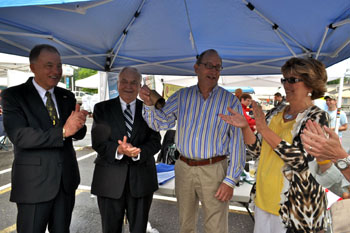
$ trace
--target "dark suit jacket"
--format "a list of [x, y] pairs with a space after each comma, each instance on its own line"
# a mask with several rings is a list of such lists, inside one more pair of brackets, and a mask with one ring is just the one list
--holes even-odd
[[[29, 78], [26, 83], [13, 87], [7, 89], [2, 92], [2, 96], [4, 113], [4, 126], [9, 138], [12, 142], [14, 146], [14, 158], [12, 170], [12, 187], [10, 200], [19, 203], [37, 203], [52, 200], [56, 195], [60, 187], [61, 179], [65, 191], [69, 193], [74, 193], [80, 181], [79, 171], [75, 152], [72, 143], [72, 136], [63, 140], [62, 129], [68, 117], [75, 108], [76, 101], [74, 96], [71, 92], [61, 88], [55, 87], [54, 91], [58, 107], [60, 119], [59, 125], [55, 127], [53, 126], [47, 110], [39, 94], [32, 83], [33, 78]], [[86, 125], [73, 136], [75, 139], [81, 139], [85, 136], [86, 130]]]
[[[92, 129], [92, 148], [97, 151], [98, 155], [95, 161], [95, 167], [91, 189], [91, 193], [100, 196], [117, 199], [121, 197], [126, 181], [130, 188], [131, 195], [138, 198], [154, 192], [158, 187], [154, 156], [160, 150], [160, 134], [150, 129], [142, 117], [142, 101], [137, 100], [132, 133], [130, 141], [131, 145], [141, 148], [140, 161], [131, 161], [133, 160], [125, 155], [122, 160], [116, 160], [115, 157], [118, 145], [118, 140], [122, 140], [127, 133], [119, 97], [102, 102], [95, 105], [93, 114], [94, 118]], [[129, 171], [129, 178], [127, 181], [127, 175]]]

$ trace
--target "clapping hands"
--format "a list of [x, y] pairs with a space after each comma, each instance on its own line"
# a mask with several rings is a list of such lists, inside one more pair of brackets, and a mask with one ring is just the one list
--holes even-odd
[[[220, 117], [227, 123], [233, 126], [240, 128], [244, 128], [249, 127], [248, 123], [244, 116], [235, 111], [231, 108], [227, 108], [231, 115], [229, 115], [219, 114], [219, 118]], [[259, 133], [261, 131], [267, 127], [265, 119], [265, 115], [261, 107], [254, 101], [252, 101], [253, 111], [254, 116], [256, 123], [256, 128]]]
[[127, 137], [125, 136], [124, 135], [123, 140], [124, 141], [118, 140], [119, 147], [118, 148], [118, 152], [119, 154], [123, 154], [129, 157], [136, 157], [141, 153], [141, 149], [133, 146], [131, 145], [133, 144], [127, 143]]
[[228, 107], [227, 110], [233, 115], [229, 115], [219, 114], [219, 118], [220, 117], [227, 123], [231, 125], [236, 127], [241, 128], [249, 127], [248, 123], [244, 116], [235, 111], [231, 108]]
[[73, 135], [83, 127], [86, 121], [86, 117], [88, 114], [89, 113], [85, 110], [80, 110], [80, 105], [78, 104], [76, 104], [75, 111], [72, 111], [71, 115], [68, 118], [63, 128], [65, 129], [65, 136], [68, 137]]

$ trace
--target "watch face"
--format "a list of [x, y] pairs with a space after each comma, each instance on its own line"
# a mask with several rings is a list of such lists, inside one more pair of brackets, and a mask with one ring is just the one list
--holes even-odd
[[347, 168], [348, 166], [347, 162], [343, 160], [338, 160], [337, 163], [337, 167], [342, 170], [343, 169]]

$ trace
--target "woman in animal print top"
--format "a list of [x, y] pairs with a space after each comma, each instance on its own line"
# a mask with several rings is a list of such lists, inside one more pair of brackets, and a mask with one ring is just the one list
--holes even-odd
[[253, 134], [243, 116], [231, 110], [232, 115], [220, 115], [224, 121], [237, 127], [241, 127], [248, 150], [259, 157], [259, 161], [256, 178], [255, 215], [255, 226], [254, 233], [269, 233], [302, 232], [315, 233], [323, 232], [327, 205], [326, 195], [321, 185], [316, 181], [317, 177], [316, 170], [324, 166], [321, 161], [316, 161], [316, 159], [305, 151], [301, 142], [300, 135], [305, 126], [306, 122], [310, 119], [322, 125], [328, 125], [328, 115], [322, 110], [312, 104], [312, 100], [323, 96], [326, 90], [327, 73], [323, 64], [314, 59], [292, 58], [285, 63], [281, 69], [284, 76], [281, 80], [286, 93], [286, 100], [290, 104], [285, 106], [279, 106], [267, 113], [266, 118], [261, 108], [253, 101], [253, 107], [258, 135]]

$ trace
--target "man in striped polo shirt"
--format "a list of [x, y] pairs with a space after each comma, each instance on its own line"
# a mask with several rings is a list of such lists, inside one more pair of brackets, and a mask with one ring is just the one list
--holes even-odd
[[203, 52], [198, 58], [194, 66], [194, 70], [198, 77], [198, 84], [178, 91], [169, 98], [163, 108], [159, 110], [154, 107], [150, 97], [150, 90], [146, 85], [141, 89], [140, 96], [144, 103], [144, 118], [149, 127], [157, 131], [170, 129], [176, 125], [175, 143], [181, 155], [175, 166], [175, 190], [178, 202], [180, 225], [180, 233], [196, 232], [196, 226], [199, 201], [201, 202], [204, 215], [205, 232], [228, 233], [228, 204], [233, 195], [233, 189], [238, 182], [245, 165], [245, 147], [241, 130], [227, 124], [219, 118], [218, 113], [229, 114], [227, 106], [242, 114], [242, 108], [240, 102], [235, 96], [218, 85], [219, 76], [222, 69], [222, 60], [216, 50], [210, 49]]

